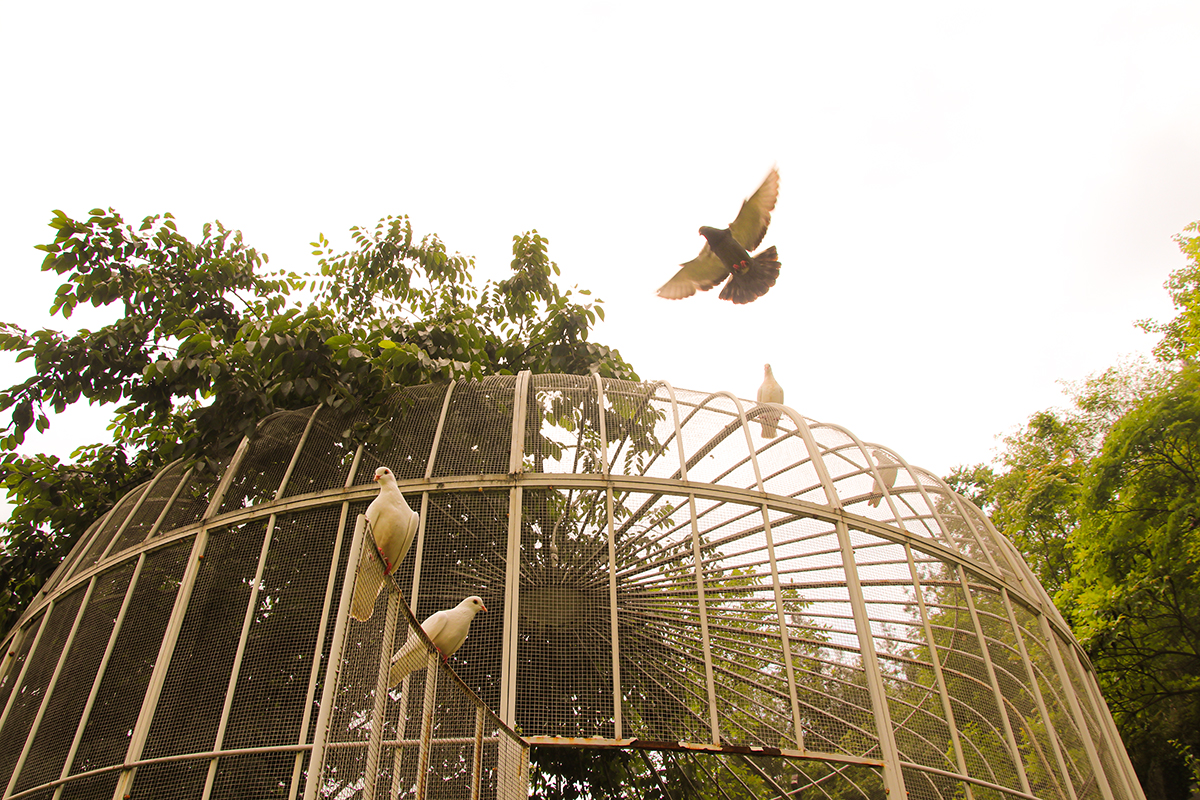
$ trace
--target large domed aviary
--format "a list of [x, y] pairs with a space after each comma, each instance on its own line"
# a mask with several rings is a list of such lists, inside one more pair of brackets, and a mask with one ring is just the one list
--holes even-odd
[[[1136, 800], [1143, 798], [1084, 654], [1021, 558], [977, 508], [898, 454], [783, 407], [649, 383], [526, 373], [397, 391], [388, 430], [365, 446], [354, 443], [360, 424], [325, 406], [278, 414], [264, 421], [216, 477], [204, 480], [177, 463], [129, 493], [91, 528], [2, 643], [0, 672], [0, 794], [3, 798], [524, 797], [529, 793], [528, 760], [566, 748], [605, 748], [621, 772], [602, 776], [629, 797], [986, 798]], [[372, 477], [379, 466], [389, 467], [420, 522], [415, 541], [363, 622], [348, 613], [357, 569], [384, 569], [362, 514], [379, 491]], [[432, 650], [424, 666], [389, 688], [389, 662], [419, 621], [474, 594], [483, 602], [466, 641], [444, 666]]]

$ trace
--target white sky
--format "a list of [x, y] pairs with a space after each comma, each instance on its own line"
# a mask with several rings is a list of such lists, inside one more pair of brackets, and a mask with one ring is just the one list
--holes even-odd
[[[238, 229], [278, 267], [312, 267], [311, 243], [321, 231], [344, 250], [350, 225], [370, 225], [386, 214], [409, 214], [419, 233], [437, 232], [452, 250], [476, 256], [480, 277], [505, 277], [513, 235], [535, 228], [548, 239], [564, 285], [589, 288], [605, 301], [608, 319], [593, 338], [620, 350], [644, 378], [752, 397], [769, 360], [794, 409], [895, 449], [911, 462], [938, 472], [991, 458], [999, 435], [1062, 399], [1056, 380], [1077, 380], [1155, 342], [1132, 322], [1173, 314], [1162, 283], [1184, 261], [1170, 237], [1200, 215], [1200, 3], [1187, 2], [531, 3], [9, 3], [0, 18], [0, 107], [4, 110], [0, 245], [7, 285], [0, 297], [0, 318], [31, 328], [59, 324], [44, 314], [58, 280], [38, 273], [52, 208], [83, 217], [92, 206], [114, 207], [129, 220], [170, 210], [191, 239], [212, 218]], [[660, 300], [654, 290], [700, 249], [699, 224], [726, 226], [774, 162], [781, 171], [781, 196], [764, 244], [777, 246], [783, 266], [777, 287], [751, 306], [735, 307], [708, 293], [682, 302]], [[95, 414], [69, 413], [37, 447], [60, 453], [106, 436]], [[24, 370], [1, 364], [3, 386], [16, 381]]]

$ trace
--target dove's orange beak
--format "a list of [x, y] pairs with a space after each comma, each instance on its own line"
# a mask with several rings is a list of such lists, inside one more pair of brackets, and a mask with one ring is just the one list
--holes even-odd
[[483, 604], [481, 600], [481, 610], [486, 612], [487, 610], [486, 606], [484, 605]]

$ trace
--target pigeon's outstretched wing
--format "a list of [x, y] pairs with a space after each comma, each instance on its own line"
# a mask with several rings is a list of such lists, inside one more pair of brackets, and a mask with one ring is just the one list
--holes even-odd
[[[890, 491], [896, 482], [899, 465], [884, 451], [877, 449], [872, 449], [871, 454], [879, 468], [880, 480], [884, 488]], [[874, 496], [867, 502], [870, 507], [878, 507], [883, 499], [883, 493]]]
[[393, 473], [386, 467], [378, 467], [374, 478], [380, 485], [380, 492], [367, 509], [368, 537], [364, 543], [358, 569], [350, 615], [363, 622], [372, 616], [377, 597], [386, 575], [391, 574], [404, 559], [410, 549], [419, 525], [419, 515], [409, 507], [398, 487]]
[[744, 201], [735, 220], [730, 224], [729, 229], [739, 244], [746, 250], [751, 252], [758, 248], [766, 234], [779, 193], [779, 173], [774, 166], [762, 184], [751, 197]]
[[697, 257], [683, 264], [681, 269], [666, 283], [657, 292], [659, 296], [668, 299], [681, 299], [692, 296], [697, 290], [706, 291], [722, 283], [731, 272], [713, 252], [706, 242]]
[[[435, 612], [420, 625], [440, 652], [443, 659], [447, 659], [459, 649], [467, 637], [471, 623], [478, 612], [487, 610], [479, 596], [469, 596], [453, 608]], [[416, 631], [411, 631], [402, 648], [393, 656], [389, 673], [389, 687], [397, 685], [407, 674], [425, 667], [427, 663], [428, 653], [420, 636]]]
[[680, 270], [657, 291], [659, 296], [668, 299], [683, 299], [721, 284], [732, 272], [746, 284], [733, 291], [727, 286], [720, 297], [738, 303], [747, 303], [762, 295], [774, 284], [779, 272], [778, 256], [773, 248], [755, 257], [748, 254], [760, 245], [766, 233], [779, 192], [779, 173], [773, 168], [752, 196], [744, 201], [735, 220], [725, 229], [701, 227], [700, 231], [706, 240], [698, 256], [682, 265]]
[[[757, 392], [757, 401], [761, 404], [767, 403], [782, 404], [784, 399], [784, 392], [782, 386], [774, 379], [771, 364], [764, 364], [764, 380]], [[763, 438], [772, 438], [776, 436], [778, 422], [781, 416], [780, 409], [768, 409], [761, 411], [759, 418]]]

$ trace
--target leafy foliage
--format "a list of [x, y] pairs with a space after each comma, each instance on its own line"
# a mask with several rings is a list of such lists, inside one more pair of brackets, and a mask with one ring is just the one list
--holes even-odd
[[[1000, 470], [984, 464], [957, 467], [946, 482], [987, 511], [995, 524], [1018, 548], [1052, 597], [1061, 589], [1072, 573], [1072, 537], [1079, 524], [1078, 500], [1086, 469], [1115, 423], [1146, 394], [1162, 386], [1171, 373], [1159, 366], [1133, 359], [1077, 383], [1064, 385], [1071, 402], [1067, 409], [1049, 409], [1033, 414], [1023, 428], [1003, 438], [1004, 448], [997, 460]], [[1071, 607], [1062, 607], [1069, 620]]]
[[1090, 653], [1114, 714], [1132, 749], [1144, 757], [1155, 752], [1170, 753], [1172, 742], [1187, 753], [1200, 752], [1200, 563], [1200, 368], [1190, 367], [1181, 372], [1166, 391], [1150, 397], [1119, 420], [1089, 471], [1081, 503], [1082, 528], [1077, 539], [1078, 558], [1065, 600], [1082, 609], [1075, 617], [1075, 632]]
[[1154, 352], [1160, 363], [1126, 362], [1067, 388], [1071, 407], [1037, 412], [1022, 429], [1006, 438], [996, 466], [958, 467], [948, 481], [989, 511], [997, 527], [1017, 545], [1087, 649], [1148, 798], [1183, 798], [1200, 779], [1198, 764], [1200, 717], [1200, 636], [1195, 621], [1200, 618], [1200, 539], [1196, 499], [1200, 446], [1200, 238], [1196, 222], [1175, 238], [1188, 263], [1171, 275], [1165, 285], [1179, 313], [1170, 322], [1139, 321], [1139, 328], [1163, 335]]
[[[389, 435], [382, 414], [395, 387], [527, 370], [637, 378], [618, 352], [588, 339], [604, 310], [585, 290], [563, 291], [553, 282], [560, 270], [547, 256], [547, 241], [534, 231], [514, 237], [512, 275], [504, 281], [473, 284], [473, 259], [449, 253], [435, 235], [417, 239], [407, 217], [386, 217], [372, 229], [352, 228], [353, 249], [336, 255], [323, 235], [316, 244], [317, 274], [265, 270], [269, 260], [219, 223], [204, 225], [199, 242], [184, 237], [170, 214], [148, 217], [135, 227], [113, 210], [94, 209], [85, 220], [53, 212], [54, 240], [37, 248], [46, 253], [41, 269], [64, 276], [50, 309], [67, 320], [81, 303], [112, 310], [115, 320], [97, 329], [28, 331], [12, 322], [0, 322], [0, 348], [33, 367], [28, 379], [0, 391], [0, 476], [15, 509], [0, 538], [3, 628], [8, 626], [88, 524], [128, 490], [168, 462], [182, 458], [210, 472], [269, 414], [322, 402], [343, 412], [368, 411], [354, 437], [373, 441]], [[53, 416], [82, 401], [113, 406], [111, 442], [79, 448], [68, 464], [50, 456], [18, 454], [30, 430], [47, 431]]]
[[1172, 273], [1164, 285], [1171, 297], [1175, 307], [1180, 312], [1165, 324], [1146, 319], [1138, 322], [1139, 327], [1149, 332], [1159, 333], [1164, 336], [1154, 350], [1156, 357], [1165, 362], [1177, 361], [1194, 362], [1200, 354], [1200, 235], [1187, 235], [1200, 233], [1200, 222], [1194, 222], [1174, 237], [1181, 251], [1189, 261], [1188, 265]]

